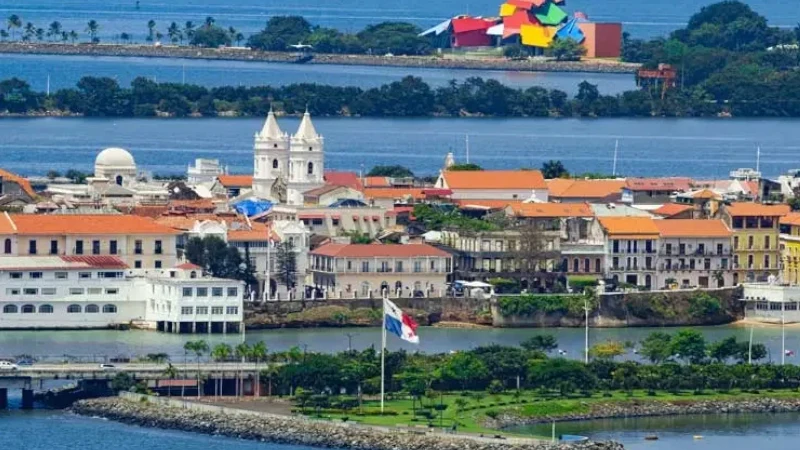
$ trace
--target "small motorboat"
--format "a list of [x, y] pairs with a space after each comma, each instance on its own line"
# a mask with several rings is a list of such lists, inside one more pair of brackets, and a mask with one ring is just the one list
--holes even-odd
[[703, 436], [701, 435], [694, 435], [693, 438], [695, 440], [702, 440], [703, 438]]
[[653, 434], [652, 434], [644, 436], [646, 437], [643, 438], [648, 441], [655, 441], [659, 439], [657, 435]]

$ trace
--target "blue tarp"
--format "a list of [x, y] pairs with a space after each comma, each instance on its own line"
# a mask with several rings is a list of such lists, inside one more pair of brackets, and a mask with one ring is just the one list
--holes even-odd
[[264, 200], [258, 200], [248, 199], [242, 201], [238, 203], [233, 206], [237, 212], [246, 216], [251, 217], [262, 213], [268, 211], [272, 208], [273, 204], [272, 202]]
[[570, 18], [556, 33], [556, 37], [559, 39], [571, 39], [578, 43], [582, 43], [584, 41], [585, 37], [583, 33], [578, 26], [578, 20], [575, 18]]

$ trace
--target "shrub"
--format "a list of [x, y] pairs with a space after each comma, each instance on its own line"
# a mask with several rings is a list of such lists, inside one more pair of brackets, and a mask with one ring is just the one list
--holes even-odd
[[486, 416], [493, 419], [497, 419], [498, 416], [499, 418], [499, 412], [495, 410], [487, 410], [485, 413]]
[[722, 305], [718, 299], [704, 292], [700, 292], [689, 299], [689, 313], [696, 317], [707, 317], [717, 315], [722, 309]]

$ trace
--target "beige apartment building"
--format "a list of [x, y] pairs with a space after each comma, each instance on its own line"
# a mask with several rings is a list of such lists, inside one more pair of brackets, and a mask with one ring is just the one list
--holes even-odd
[[654, 221], [659, 230], [660, 239], [659, 246], [658, 289], [677, 285], [683, 288], [719, 288], [733, 285], [733, 252], [731, 244], [732, 230], [721, 220], [689, 219], [668, 219]]
[[311, 270], [314, 285], [324, 290], [330, 298], [379, 298], [384, 294], [390, 297], [441, 296], [445, 292], [448, 274], [452, 271], [452, 259], [450, 254], [435, 247], [425, 244], [390, 245], [376, 244], [335, 244], [331, 243], [321, 247], [311, 252]]
[[61, 256], [116, 256], [123, 260], [130, 268], [141, 269], [174, 267], [177, 263], [176, 240], [179, 232], [145, 217], [125, 215], [55, 215], [9, 214], [5, 213], [0, 216], [0, 254], [8, 256], [56, 255]]

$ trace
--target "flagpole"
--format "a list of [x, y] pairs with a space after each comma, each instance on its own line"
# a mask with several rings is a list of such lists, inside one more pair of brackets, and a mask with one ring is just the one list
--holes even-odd
[[381, 415], [384, 411], [385, 381], [385, 362], [386, 340], [386, 305], [385, 301], [386, 299], [384, 293], [383, 306], [383, 313], [382, 336], [381, 359]]

